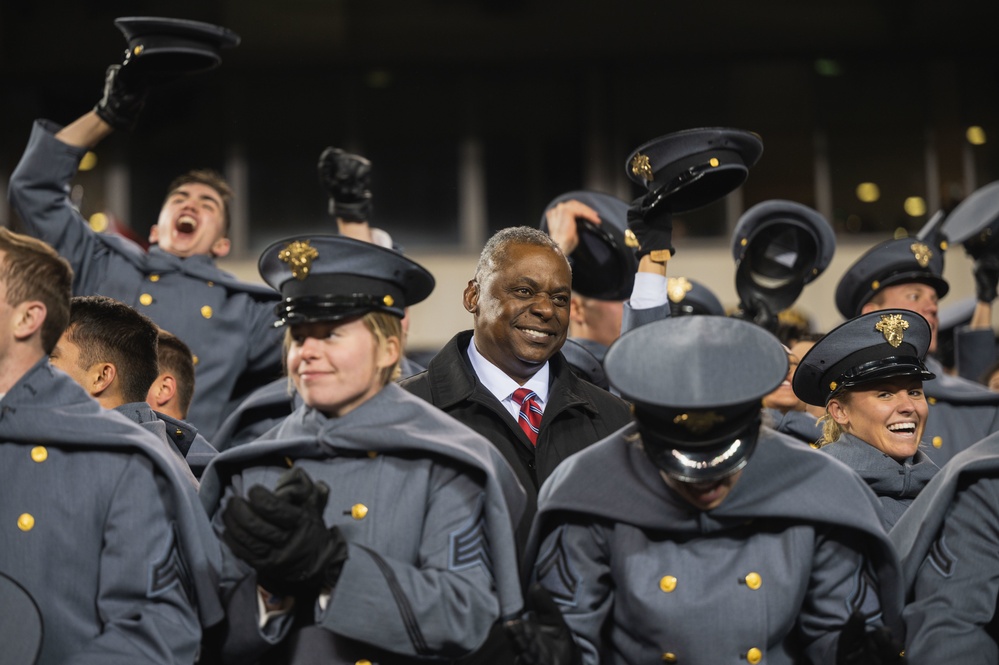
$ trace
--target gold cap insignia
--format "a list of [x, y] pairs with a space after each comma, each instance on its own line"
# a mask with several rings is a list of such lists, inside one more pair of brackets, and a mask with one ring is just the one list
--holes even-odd
[[639, 242], [633, 231], [630, 229], [626, 229], [624, 234], [625, 238], [625, 244], [627, 247], [637, 249], [639, 246]]
[[393, 306], [394, 302], [394, 298], [390, 295], [385, 295], [382, 300], [384, 305], [389, 307]]
[[308, 240], [304, 241], [295, 241], [291, 243], [283, 250], [279, 253], [278, 258], [282, 261], [288, 263], [292, 271], [293, 276], [299, 280], [304, 280], [308, 275], [310, 271], [312, 261], [319, 256], [318, 251], [310, 245]]
[[725, 418], [712, 411], [679, 414], [673, 419], [673, 423], [682, 426], [695, 435], [703, 434], [719, 423], [724, 422]]
[[914, 243], [909, 247], [914, 256], [918, 264], [922, 268], [926, 268], [932, 257], [932, 250], [926, 245], [922, 243]]
[[649, 182], [653, 181], [654, 176], [649, 157], [641, 153], [637, 153], [633, 158], [631, 162], [631, 170], [633, 174], [642, 178]]
[[893, 315], [882, 315], [880, 321], [876, 324], [875, 329], [883, 334], [884, 338], [892, 347], [897, 348], [903, 342], [903, 331], [909, 328], [909, 323], [903, 319], [901, 314]]
[[690, 281], [683, 277], [673, 277], [667, 279], [667, 291], [669, 300], [675, 303], [683, 301], [687, 293], [692, 290], [693, 286]]

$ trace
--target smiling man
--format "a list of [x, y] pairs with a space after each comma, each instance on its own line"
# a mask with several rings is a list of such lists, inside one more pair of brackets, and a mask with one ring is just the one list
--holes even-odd
[[[463, 294], [463, 307], [473, 315], [473, 330], [458, 333], [429, 364], [428, 369], [400, 384], [484, 435], [504, 454], [528, 492], [530, 508], [520, 526], [522, 539], [530, 525], [539, 486], [562, 460], [622, 427], [631, 420], [628, 405], [615, 396], [575, 376], [560, 351], [568, 332], [572, 274], [566, 257], [546, 233], [530, 227], [513, 227], [498, 232], [486, 243], [476, 269]], [[521, 401], [519, 389], [526, 389], [529, 396]]]
[[94, 233], [68, 196], [82, 156], [116, 129], [127, 129], [140, 104], [127, 119], [110, 114], [100, 105], [64, 128], [42, 119], [35, 123], [25, 152], [9, 183], [9, 197], [28, 234], [48, 242], [70, 261], [75, 272], [74, 295], [105, 295], [132, 306], [189, 345], [196, 359], [196, 387], [188, 419], [210, 440], [226, 411], [227, 404], [250, 388], [280, 375], [280, 334], [269, 324], [278, 296], [272, 289], [239, 281], [214, 263], [231, 251], [228, 230], [234, 193], [220, 174], [206, 169], [189, 171], [171, 182], [155, 225], [150, 229], [148, 252], [123, 237]]

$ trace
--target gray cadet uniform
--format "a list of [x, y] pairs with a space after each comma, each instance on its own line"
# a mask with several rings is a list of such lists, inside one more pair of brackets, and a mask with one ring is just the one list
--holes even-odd
[[213, 258], [208, 255], [179, 258], [151, 246], [148, 253], [126, 239], [94, 233], [68, 198], [69, 184], [86, 149], [71, 147], [53, 137], [59, 127], [47, 121], [35, 122], [29, 143], [9, 183], [9, 198], [29, 234], [47, 242], [69, 260], [74, 270], [74, 295], [106, 295], [134, 307], [187, 343], [196, 357], [196, 389], [188, 418], [209, 440], [220, 423], [241, 377], [250, 374], [271, 378], [280, 374], [280, 332], [273, 329], [273, 309], [279, 297], [272, 289], [239, 281], [216, 266]]
[[[497, 619], [519, 612], [522, 606], [514, 529], [524, 511], [525, 495], [509, 466], [486, 439], [390, 381], [337, 417], [326, 416], [323, 390], [313, 404], [300, 381], [303, 404], [259, 440], [223, 451], [206, 470], [201, 489], [203, 502], [223, 540], [223, 587], [227, 605], [227, 624], [219, 640], [224, 661], [238, 663], [257, 661], [288, 663], [421, 662], [459, 658], [480, 645]], [[425, 299], [435, 285], [431, 274], [394, 250], [339, 236], [316, 236], [277, 242], [260, 256], [260, 274], [284, 295], [282, 322], [303, 335], [312, 350], [323, 325], [378, 312], [402, 318], [406, 307]], [[268, 570], [243, 535], [266, 539], [275, 526], [257, 513], [244, 518], [241, 506], [253, 506], [262, 491], [278, 489], [291, 466], [329, 488], [320, 526], [336, 544], [320, 552], [325, 565], [328, 549], [333, 549], [340, 572], [293, 593], [297, 610], [259, 624], [257, 570]], [[314, 537], [293, 547], [298, 561], [315, 551]], [[332, 586], [326, 603], [322, 591]], [[311, 505], [310, 524], [318, 504]]]
[[180, 471], [192, 482], [193, 487], [198, 488], [198, 480], [207, 466], [218, 452], [191, 426], [185, 422], [155, 411], [145, 402], [123, 404], [113, 409], [157, 436], [176, 458], [184, 462]]
[[910, 665], [950, 663], [996, 663], [999, 659], [999, 647], [996, 642], [997, 627], [995, 618], [999, 593], [999, 562], [996, 557], [999, 546], [999, 434], [994, 434], [955, 456], [929, 484], [891, 531], [890, 536], [902, 559], [907, 595], [904, 617], [907, 629], [906, 652]]
[[421, 658], [455, 658], [481, 644], [496, 619], [520, 609], [521, 599], [513, 527], [524, 507], [524, 494], [502, 456], [484, 438], [392, 383], [344, 417], [330, 419], [303, 405], [264, 438], [220, 453], [202, 480], [202, 498], [219, 529], [221, 510], [232, 493], [243, 495], [256, 483], [272, 489], [290, 462], [331, 487], [324, 522], [338, 526], [348, 542], [349, 554], [327, 607], [304, 626], [290, 626], [291, 615], [272, 621], [262, 630], [257, 627], [256, 575], [232, 556], [226, 558], [223, 582], [228, 605], [228, 662], [244, 663], [293, 632], [283, 663], [318, 662], [307, 659], [312, 648], [330, 657], [322, 662], [385, 662], [416, 662]]
[[74, 381], [42, 360], [0, 400], [0, 524], [4, 525], [3, 545], [0, 549], [0, 570], [23, 586], [36, 600], [44, 621], [44, 640], [39, 665], [73, 663], [97, 665], [147, 663], [187, 664], [194, 662], [202, 627], [221, 621], [222, 611], [216, 588], [220, 559], [219, 546], [193, 488], [176, 472], [177, 464], [153, 437], [118, 414], [101, 409]]
[[[924, 283], [934, 288], [940, 298], [947, 294], [949, 286], [942, 276], [946, 243], [937, 236], [930, 236], [923, 241], [911, 238], [889, 240], [876, 245], [856, 261], [841, 278], [836, 290], [836, 306], [845, 318], [850, 319], [860, 314], [862, 308], [879, 290], [889, 286], [911, 282]], [[924, 388], [930, 408], [927, 426], [924, 432], [925, 452], [940, 468], [958, 452], [999, 429], [999, 395], [979, 384], [946, 374], [934, 358], [925, 358], [925, 366], [938, 377]]]
[[[542, 488], [527, 555], [534, 578], [554, 597], [586, 663], [795, 663], [835, 663], [841, 631], [855, 611], [873, 626], [881, 621], [899, 632], [901, 600], [898, 562], [877, 517], [875, 497], [855, 474], [838, 462], [760, 425], [760, 400], [787, 375], [787, 356], [777, 339], [752, 323], [724, 317], [694, 316], [653, 323], [626, 334], [610, 350], [605, 364], [612, 383], [635, 402], [635, 423], [563, 462]], [[682, 497], [663, 476], [678, 484], [724, 482], [739, 473], [720, 503], [703, 510]], [[688, 380], [716, 371], [727, 379], [719, 382]], [[672, 352], [657, 353], [668, 343]], [[746, 359], [745, 347], [756, 351]]]
[[822, 451], [839, 460], [858, 473], [877, 495], [880, 507], [879, 513], [884, 529], [890, 530], [939, 469], [922, 451], [917, 451], [915, 455], [903, 462], [898, 462], [869, 444], [845, 432], [835, 441], [822, 447]]

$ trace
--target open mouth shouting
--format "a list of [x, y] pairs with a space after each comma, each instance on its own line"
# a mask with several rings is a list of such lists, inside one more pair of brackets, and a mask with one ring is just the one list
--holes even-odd
[[196, 219], [189, 215], [182, 215], [177, 220], [175, 226], [176, 229], [179, 234], [188, 235], [192, 234], [197, 230], [198, 224]]

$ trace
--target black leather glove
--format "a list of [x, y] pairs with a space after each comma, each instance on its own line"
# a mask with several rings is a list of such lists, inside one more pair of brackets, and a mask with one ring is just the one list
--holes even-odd
[[[633, 201], [627, 212], [627, 224], [639, 243], [639, 247], [636, 251], [636, 257], [640, 260], [644, 255], [669, 249], [671, 257], [676, 252], [672, 245], [672, 214], [667, 199], [667, 185], [664, 185]], [[657, 255], [653, 255], [657, 261]]]
[[348, 553], [347, 543], [337, 527], [327, 529], [323, 519], [323, 511], [328, 500], [329, 488], [322, 482], [314, 483], [301, 468], [295, 467], [282, 476], [272, 493], [259, 484], [250, 488], [247, 500], [235, 495], [228, 503], [222, 515], [224, 527], [222, 539], [235, 555], [242, 559], [257, 571], [259, 584], [268, 591], [281, 595], [299, 595], [313, 593], [335, 585]]
[[578, 665], [581, 661], [581, 654], [558, 607], [545, 588], [538, 584], [533, 584], [528, 592], [527, 603], [528, 611], [519, 619], [507, 621], [504, 626], [507, 637], [512, 644], [517, 655], [516, 665]]
[[364, 222], [370, 218], [372, 206], [372, 194], [370, 190], [371, 162], [365, 158], [331, 146], [326, 148], [320, 156], [318, 167], [320, 181], [330, 195], [329, 208], [330, 214], [349, 222]]
[[999, 256], [992, 254], [985, 254], [974, 261], [973, 273], [975, 282], [977, 301], [986, 303], [990, 303], [997, 298], [997, 284], [999, 284]]
[[117, 64], [109, 66], [106, 71], [103, 95], [94, 109], [99, 117], [117, 130], [132, 130], [148, 96], [148, 85], [145, 78], [134, 71], [134, 65], [129, 65], [127, 61], [122, 65]]
[[887, 627], [867, 627], [865, 617], [860, 613], [855, 611], [845, 624], [838, 640], [836, 660], [836, 665], [903, 665], [907, 662], [903, 652], [903, 647]]

